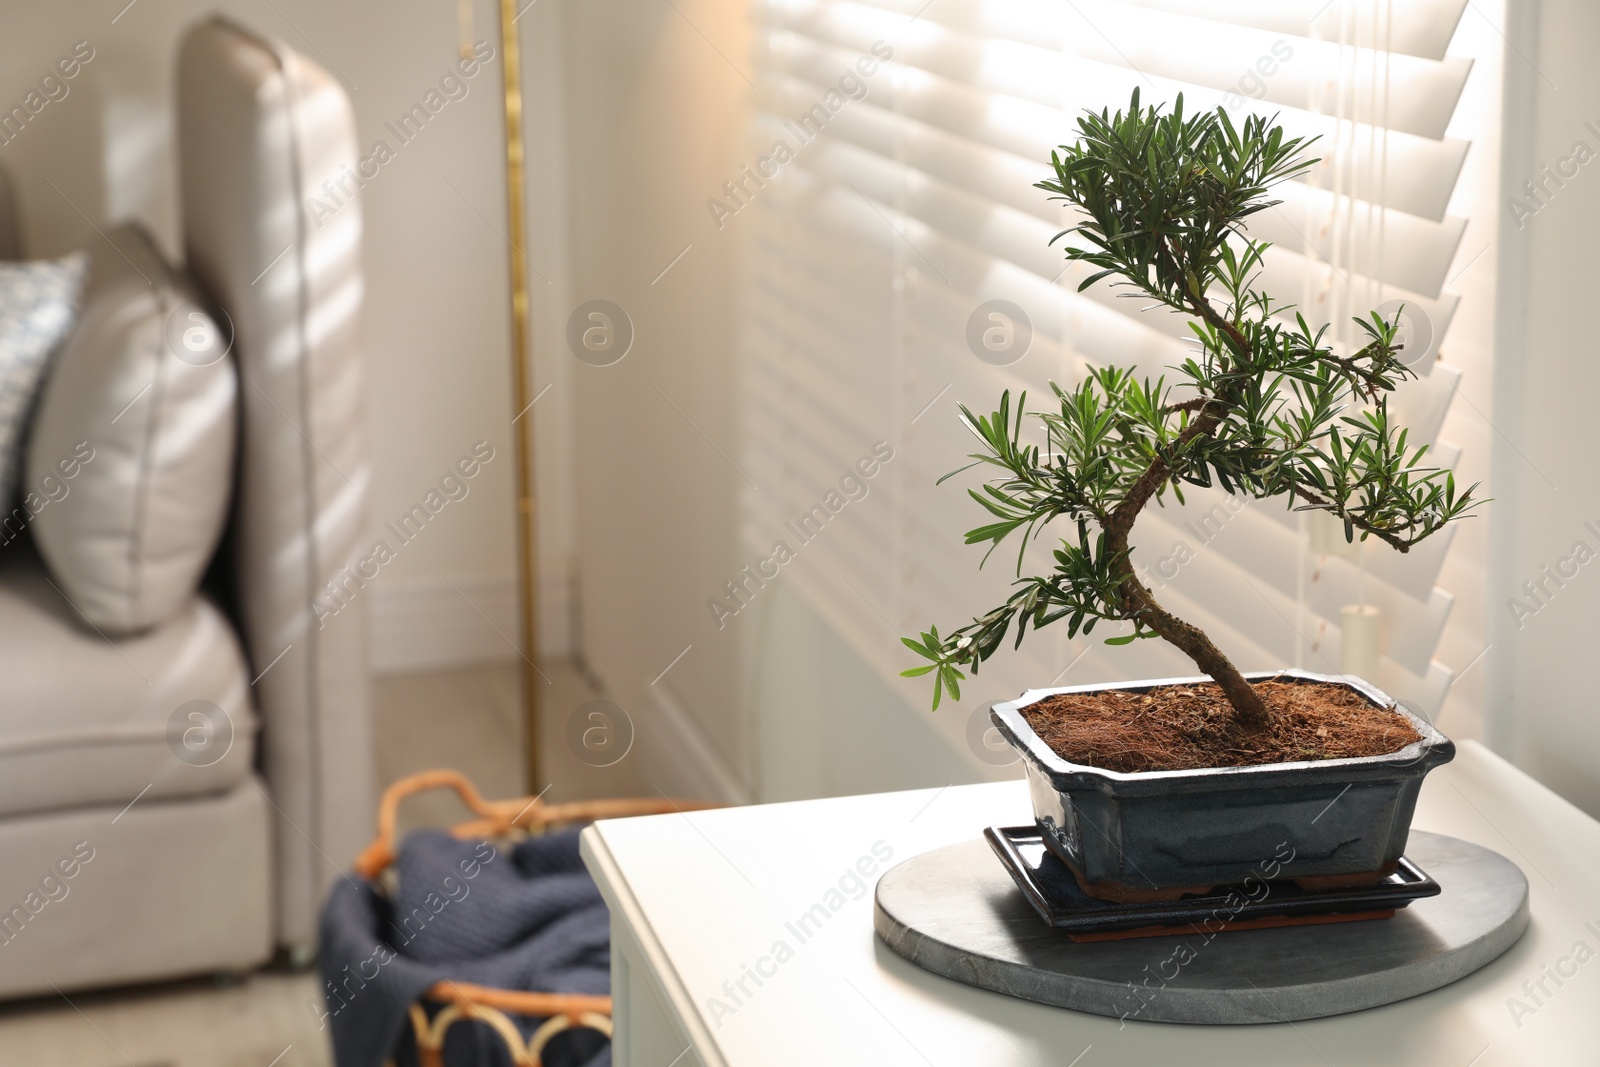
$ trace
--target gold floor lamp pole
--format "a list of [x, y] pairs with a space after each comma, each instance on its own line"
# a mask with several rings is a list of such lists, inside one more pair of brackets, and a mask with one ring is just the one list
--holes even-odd
[[526, 214], [520, 59], [515, 0], [498, 0], [504, 92], [507, 216], [511, 253], [509, 257], [516, 496], [522, 654], [522, 693], [527, 787], [530, 796], [541, 791], [540, 674], [538, 670], [536, 520], [533, 480], [534, 457], [530, 351], [530, 317], [525, 239]]

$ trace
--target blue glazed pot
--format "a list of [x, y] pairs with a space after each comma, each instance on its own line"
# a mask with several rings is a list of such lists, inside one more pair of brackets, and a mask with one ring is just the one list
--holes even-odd
[[[993, 705], [990, 718], [1023, 758], [1037, 823], [1050, 850], [1071, 869], [1086, 892], [1103, 899], [1133, 902], [1168, 900], [1221, 885], [1287, 879], [1312, 887], [1370, 884], [1394, 870], [1404, 850], [1423, 776], [1454, 757], [1455, 745], [1429, 723], [1399, 707], [1421, 739], [1396, 752], [1378, 756], [1191, 770], [1123, 773], [1072, 763], [1059, 757], [1031, 729], [1020, 710], [1052, 695], [1122, 689], [1137, 691], [1210, 681], [1202, 677], [1030, 690], [1014, 701]], [[1384, 693], [1356, 678], [1289, 670], [1245, 675], [1252, 682], [1274, 680], [1350, 687], [1381, 707], [1395, 705]]]

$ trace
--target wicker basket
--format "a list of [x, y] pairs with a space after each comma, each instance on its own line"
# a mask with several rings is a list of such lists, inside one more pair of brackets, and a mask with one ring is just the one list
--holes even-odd
[[[516, 1067], [541, 1067], [541, 1054], [553, 1036], [576, 1027], [592, 1028], [610, 1037], [612, 1000], [609, 996], [512, 991], [444, 980], [425, 990], [421, 1000], [445, 1006], [430, 1020], [421, 1003], [412, 1004], [409, 1011], [421, 1067], [443, 1067], [443, 1046], [448, 1029], [460, 1020], [481, 1020], [502, 1037]], [[396, 815], [400, 802], [411, 795], [439, 788], [452, 788], [477, 818], [449, 828], [455, 838], [513, 841], [560, 826], [606, 818], [699, 810], [713, 805], [667, 799], [611, 799], [547, 805], [538, 797], [496, 801], [484, 800], [469, 780], [451, 769], [421, 772], [392, 783], [381, 798], [377, 836], [355, 860], [355, 870], [376, 883], [394, 862]], [[525, 1041], [510, 1015], [546, 1017], [546, 1021]]]

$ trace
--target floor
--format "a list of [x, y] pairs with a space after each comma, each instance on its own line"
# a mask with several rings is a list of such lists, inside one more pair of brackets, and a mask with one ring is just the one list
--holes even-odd
[[[0, 1067], [329, 1067], [332, 1058], [318, 1020], [319, 991], [316, 975], [278, 966], [243, 979], [224, 981], [208, 979], [0, 1006]], [[379, 783], [432, 767], [453, 767], [465, 773], [490, 798], [527, 795], [522, 774], [522, 737], [517, 670], [510, 664], [378, 678], [373, 697]], [[568, 720], [588, 721], [595, 693], [581, 671], [570, 663], [542, 664], [549, 681], [542, 704], [543, 784], [546, 801], [649, 794], [649, 787], [633, 773], [638, 762], [625, 759], [602, 769], [596, 757], [580, 758], [582, 743], [568, 745]], [[464, 809], [449, 795], [423, 795], [406, 802], [401, 826], [446, 824], [464, 819]]]

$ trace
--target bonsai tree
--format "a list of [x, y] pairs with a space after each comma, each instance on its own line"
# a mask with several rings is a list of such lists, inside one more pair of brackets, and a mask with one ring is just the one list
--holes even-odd
[[[1164, 608], [1137, 575], [1129, 554], [1130, 534], [1147, 504], [1183, 499], [1183, 485], [1212, 486], [1258, 499], [1282, 497], [1291, 508], [1327, 512], [1342, 522], [1346, 539], [1374, 537], [1403, 552], [1476, 506], [1473, 487], [1459, 493], [1451, 472], [1422, 465], [1427, 446], [1412, 448], [1387, 411], [1388, 394], [1414, 373], [1398, 359], [1397, 324], [1374, 313], [1356, 320], [1364, 346], [1341, 356], [1325, 334], [1255, 287], [1267, 245], [1246, 235], [1245, 219], [1275, 204], [1267, 192], [1318, 162], [1300, 157], [1309, 142], [1253, 116], [1237, 127], [1223, 109], [1186, 117], [1181, 95], [1170, 113], [1140, 106], [1137, 89], [1126, 112], [1086, 114], [1078, 121], [1080, 140], [1051, 154], [1055, 178], [1036, 185], [1081, 210], [1084, 220], [1051, 241], [1076, 234], [1083, 244], [1066, 247], [1066, 258], [1095, 267], [1078, 291], [1111, 277], [1132, 296], [1187, 317], [1197, 351], [1173, 372], [1175, 385], [1112, 366], [1096, 369], [1071, 391], [1051, 383], [1055, 404], [1033, 415], [1043, 430], [1043, 447], [1023, 440], [1026, 393], [1013, 406], [1008, 392], [987, 418], [961, 406], [961, 418], [980, 443], [969, 465], [996, 468], [996, 475], [972, 495], [990, 519], [966, 534], [966, 544], [990, 544], [984, 560], [1010, 535], [1019, 534], [1016, 589], [1003, 604], [946, 635], [935, 627], [904, 643], [930, 662], [902, 673], [934, 676], [933, 708], [999, 648], [1014, 620], [1018, 646], [1027, 632], [1064, 619], [1072, 636], [1104, 620], [1132, 622], [1134, 630], [1106, 644], [1158, 637], [1177, 647], [1222, 688], [1233, 710], [1232, 729], [1263, 728], [1270, 714], [1260, 695], [1205, 633]], [[1022, 576], [1023, 549], [1057, 518], [1072, 530], [1054, 551], [1055, 569], [1046, 575]]]

